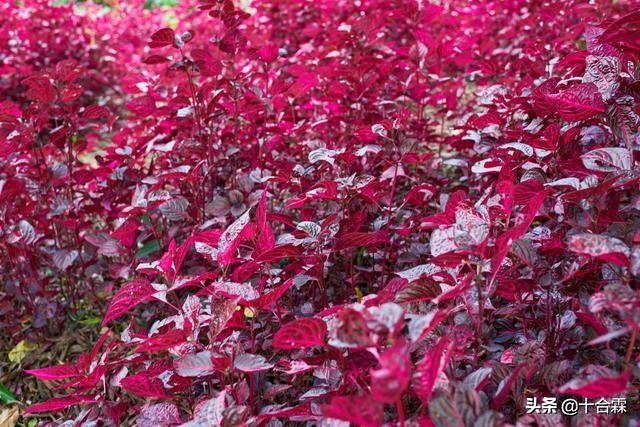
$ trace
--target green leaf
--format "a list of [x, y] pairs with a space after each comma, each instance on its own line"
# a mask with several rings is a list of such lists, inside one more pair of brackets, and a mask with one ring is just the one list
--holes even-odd
[[160, 248], [158, 240], [152, 240], [145, 243], [136, 254], [136, 258], [142, 258], [147, 256], [160, 250]]
[[69, 317], [74, 321], [77, 323], [84, 325], [92, 326], [100, 323], [101, 322], [101, 318], [97, 316], [94, 316], [84, 317], [88, 315], [88, 313], [79, 313], [79, 315], [76, 315], [72, 313], [69, 313]]
[[0, 401], [4, 403], [4, 404], [8, 404], [13, 402], [17, 402], [17, 398], [15, 396], [7, 387], [0, 383]]
[[9, 352], [8, 357], [9, 361], [15, 363], [20, 363], [28, 353], [37, 348], [37, 345], [29, 342], [25, 340], [22, 340]]
[[101, 318], [97, 316], [92, 316], [94, 317], [85, 318], [87, 319], [78, 320], [78, 323], [85, 325], [91, 326], [96, 325], [101, 323]]

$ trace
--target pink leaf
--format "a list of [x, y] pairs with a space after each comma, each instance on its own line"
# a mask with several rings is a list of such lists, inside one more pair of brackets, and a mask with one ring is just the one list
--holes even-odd
[[493, 399], [491, 403], [491, 408], [495, 410], [501, 407], [511, 390], [521, 371], [525, 366], [524, 364], [519, 364], [507, 377], [503, 379], [500, 383]]
[[603, 148], [592, 150], [582, 155], [581, 159], [585, 167], [590, 170], [602, 172], [606, 172], [630, 170], [632, 169], [633, 160], [632, 153], [629, 149], [620, 147], [607, 147]]
[[409, 321], [408, 334], [410, 339], [415, 343], [419, 342], [421, 340], [443, 321], [448, 316], [452, 309], [434, 309], [434, 310], [424, 315], [418, 315]]

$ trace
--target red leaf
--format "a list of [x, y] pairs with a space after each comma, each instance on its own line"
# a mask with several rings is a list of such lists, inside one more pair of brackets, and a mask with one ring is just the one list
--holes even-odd
[[55, 101], [56, 97], [56, 91], [48, 76], [35, 76], [31, 76], [23, 80], [21, 83], [29, 87], [26, 94], [29, 100], [36, 101], [44, 104]]
[[421, 361], [417, 363], [416, 368], [417, 372], [414, 381], [414, 390], [426, 406], [429, 403], [434, 386], [437, 379], [451, 357], [454, 349], [454, 345], [447, 336], [440, 338], [440, 339], [433, 348], [429, 350]]
[[298, 319], [288, 323], [277, 331], [273, 339], [272, 347], [282, 349], [296, 349], [310, 347], [323, 346], [325, 343], [325, 337], [327, 330], [327, 325], [323, 320], [315, 318], [307, 318], [303, 319]]
[[94, 120], [104, 118], [108, 118], [110, 115], [110, 111], [106, 108], [102, 106], [95, 105], [91, 105], [86, 107], [81, 117], [85, 120]]
[[267, 190], [263, 191], [256, 212], [256, 219], [257, 229], [260, 234], [264, 231], [267, 224]]
[[109, 236], [119, 241], [124, 247], [130, 248], [133, 244], [137, 235], [137, 232], [140, 227], [140, 222], [134, 218], [129, 218]]
[[256, 262], [263, 263], [272, 262], [280, 260], [286, 258], [291, 258], [299, 256], [302, 252], [302, 248], [292, 245], [280, 245], [261, 253], [256, 259]]
[[102, 325], [106, 325], [108, 322], [121, 316], [140, 303], [151, 298], [156, 291], [148, 280], [143, 278], [137, 278], [122, 286], [113, 298], [103, 320]]
[[64, 103], [69, 103], [74, 100], [80, 97], [84, 91], [83, 87], [79, 85], [69, 85], [65, 87], [60, 91], [60, 100]]
[[366, 320], [361, 313], [351, 308], [345, 308], [339, 313], [340, 323], [336, 331], [336, 340], [329, 341], [332, 346], [352, 348], [361, 348], [371, 346], [373, 342], [370, 336], [370, 332]]
[[53, 398], [46, 401], [45, 402], [32, 405], [24, 411], [24, 414], [29, 414], [45, 412], [54, 412], [66, 409], [70, 406], [81, 404], [81, 403], [96, 402], [96, 397], [91, 395], [81, 395], [79, 396], [73, 396], [58, 398]]
[[514, 242], [527, 231], [529, 227], [535, 218], [538, 210], [542, 205], [548, 192], [544, 191], [539, 193], [533, 198], [529, 202], [523, 209], [523, 214], [524, 218], [516, 225], [499, 236], [496, 240], [496, 252], [491, 261], [491, 268], [493, 273], [492, 282], [497, 275], [502, 263]]
[[603, 335], [608, 333], [608, 329], [597, 317], [590, 313], [580, 312], [576, 312], [576, 316], [580, 321], [594, 329], [599, 335]]
[[175, 33], [172, 29], [168, 28], [164, 28], [159, 30], [152, 34], [151, 39], [148, 45], [152, 48], [158, 48], [171, 45], [175, 45]]
[[585, 120], [605, 111], [605, 105], [599, 92], [597, 86], [593, 83], [584, 83], [571, 87], [571, 88], [557, 94], [551, 94], [547, 95], [557, 109], [559, 116], [563, 119], [569, 121], [574, 121]]
[[169, 58], [166, 56], [154, 54], [147, 57], [143, 60], [144, 64], [152, 65], [169, 62]]
[[369, 233], [365, 232], [349, 232], [351, 233], [346, 233], [339, 237], [336, 242], [336, 250], [341, 250], [354, 247], [369, 246], [383, 243], [387, 240], [382, 232]]
[[409, 351], [409, 347], [404, 339], [400, 339], [391, 347], [381, 354], [380, 359], [380, 368], [371, 371], [371, 384], [372, 396], [378, 401], [382, 403], [395, 403], [399, 400], [409, 384], [411, 377], [411, 364]]
[[261, 60], [267, 63], [273, 63], [277, 58], [279, 53], [279, 49], [277, 45], [271, 43], [267, 43], [258, 50], [258, 54]]
[[602, 376], [594, 380], [590, 380], [579, 378], [573, 379], [561, 387], [559, 391], [563, 393], [575, 395], [591, 399], [596, 399], [602, 397], [609, 397], [618, 395], [627, 391], [628, 382], [630, 377], [630, 372], [626, 372], [616, 377]]
[[284, 294], [294, 283], [294, 279], [288, 279], [285, 283], [278, 287], [261, 296], [257, 300], [248, 301], [248, 306], [256, 307], [260, 309], [265, 308], [269, 306], [280, 299]]
[[78, 377], [83, 375], [79, 370], [77, 365], [65, 364], [61, 365], [44, 368], [29, 370], [25, 370], [26, 373], [33, 375], [40, 379], [45, 380], [58, 380], [70, 378]]
[[123, 378], [120, 382], [122, 388], [140, 397], [159, 398], [163, 398], [168, 397], [161, 380], [157, 378], [151, 378], [143, 373]]
[[511, 390], [520, 373], [520, 371], [524, 368], [525, 364], [519, 364], [509, 375], [509, 376], [502, 380], [499, 385], [494, 397], [491, 403], [491, 408], [495, 410], [501, 407]]
[[358, 426], [365, 427], [378, 427], [382, 425], [383, 421], [383, 409], [381, 405], [376, 402], [369, 396], [339, 396], [333, 398], [330, 404], [321, 406], [321, 411], [324, 416], [350, 422]]

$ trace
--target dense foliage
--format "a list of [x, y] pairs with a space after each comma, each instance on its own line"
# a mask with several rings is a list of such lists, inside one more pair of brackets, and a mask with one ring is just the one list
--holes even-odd
[[[0, 10], [0, 118], [0, 318], [5, 352], [28, 351], [30, 345], [48, 345], [67, 328], [93, 326], [95, 341], [67, 360], [20, 367], [50, 386], [46, 402], [36, 402], [16, 381], [6, 385], [26, 404], [25, 415], [51, 414], [40, 425], [234, 426], [527, 425], [615, 425], [640, 421], [638, 330], [640, 326], [640, 68], [640, 10], [621, 2], [564, 0], [329, 0], [183, 1], [168, 10], [137, 1], [54, 5], [50, 0], [8, 0]], [[526, 414], [527, 397], [627, 398], [627, 414], [580, 413], [570, 421], [559, 414]]]

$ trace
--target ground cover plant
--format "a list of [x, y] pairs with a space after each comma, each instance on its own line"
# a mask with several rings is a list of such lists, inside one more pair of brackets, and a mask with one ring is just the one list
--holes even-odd
[[[130, 1], [72, 2], [41, 0], [9, 0], [0, 5], [0, 248], [0, 399], [5, 404], [0, 423], [48, 426], [368, 426], [635, 425], [640, 419], [638, 330], [640, 326], [640, 133], [640, 9], [628, 2], [560, 0], [380, 0]], [[547, 397], [601, 400], [625, 399], [626, 411], [602, 414], [594, 408], [571, 415], [527, 411], [528, 401]]]

